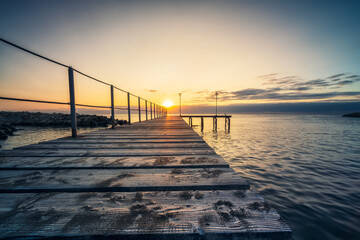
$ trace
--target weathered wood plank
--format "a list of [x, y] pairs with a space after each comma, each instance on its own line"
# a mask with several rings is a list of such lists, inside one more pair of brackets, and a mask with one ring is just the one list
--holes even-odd
[[57, 156], [67, 157], [88, 156], [118, 157], [137, 156], [169, 156], [192, 155], [203, 155], [216, 154], [211, 148], [187, 149], [180, 148], [178, 149], [168, 148], [170, 149], [156, 149], [156, 151], [149, 149], [91, 149], [19, 149], [7, 151], [0, 152], [0, 157], [32, 157], [41, 156], [45, 157], [52, 156], [56, 157]]
[[41, 142], [41, 144], [65, 143], [95, 143], [99, 144], [118, 143], [204, 143], [206, 142], [202, 139], [180, 139], [182, 140], [176, 139], [144, 139], [140, 140], [136, 139], [98, 139], [92, 138], [94, 139], [82, 138], [75, 139], [71, 138], [65, 138], [67, 139], [48, 140], [50, 141]]
[[82, 168], [80, 167], [87, 168], [152, 168], [150, 167], [159, 168], [169, 167], [174, 168], [182, 168], [191, 167], [195, 168], [208, 167], [228, 167], [229, 165], [224, 159], [217, 155], [197, 155], [195, 156], [167, 156], [135, 157], [29, 157], [25, 158], [21, 157], [0, 157], [0, 169], [13, 168], [67, 168], [75, 167]]
[[112, 191], [116, 192], [131, 191], [161, 191], [184, 190], [206, 190], [237, 189], [248, 189], [250, 185], [233, 170], [229, 168], [183, 169], [122, 169], [72, 170], [30, 170], [2, 171], [0, 178], [0, 193], [9, 192], [97, 192]]
[[87, 138], [110, 139], [179, 139], [177, 140], [186, 139], [201, 139], [201, 137], [195, 135], [189, 136], [169, 136], [165, 135], [161, 136], [160, 135], [156, 136], [138, 135], [139, 136], [129, 135], [120, 135], [116, 136], [112, 135], [93, 135], [85, 136], [80, 135], [78, 138], [86, 137]]
[[155, 149], [182, 148], [186, 149], [187, 148], [205, 148], [209, 149], [210, 147], [205, 142], [201, 143], [162, 143], [158, 144], [146, 143], [139, 143], [135, 142], [131, 143], [110, 143], [105, 145], [103, 144], [92, 144], [80, 143], [82, 144], [74, 143], [59, 143], [55, 142], [50, 144], [42, 144], [42, 143], [30, 145], [25, 146], [16, 148], [17, 149]]
[[182, 239], [204, 239], [204, 234], [215, 239], [228, 239], [234, 237], [252, 237], [258, 239], [266, 238], [287, 239], [291, 237], [291, 231], [281, 218], [262, 197], [251, 191], [182, 191], [178, 192], [88, 193], [59, 193], [23, 194], [0, 194], [0, 237], [37, 236], [72, 236], [111, 235], [119, 237], [136, 236], [136, 239], [147, 239], [144, 234], [157, 238], [163, 236], [181, 234]]

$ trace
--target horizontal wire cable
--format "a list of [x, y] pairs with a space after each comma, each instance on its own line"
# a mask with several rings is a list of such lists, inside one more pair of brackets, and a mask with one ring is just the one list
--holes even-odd
[[[4, 97], [0, 96], [0, 99], [3, 100], [20, 101], [31, 102], [42, 103], [55, 104], [66, 105], [70, 105], [70, 103], [63, 102], [47, 101], [40, 100], [26, 99], [18, 98]], [[111, 109], [111, 107], [109, 106], [101, 106], [82, 104], [74, 104], [77, 106], [87, 107], [96, 108], [102, 108]], [[114, 107], [114, 109], [119, 110], [128, 110], [127, 106], [123, 108], [119, 107]], [[138, 108], [130, 108], [130, 110], [134, 111], [138, 111]], [[139, 110], [143, 112], [147, 111], [144, 109]]]
[[59, 62], [46, 57], [29, 50], [26, 49], [20, 46], [3, 39], [4, 38], [0, 38], [0, 42], [1, 41], [7, 44], [19, 49], [36, 56], [49, 61], [64, 67], [67, 67], [68, 69], [69, 66]]
[[43, 103], [56, 104], [69, 105], [70, 103], [59, 102], [49, 101], [38, 100], [28, 99], [15, 98], [5, 97], [1, 97], [0, 95], [0, 99], [5, 100], [21, 101], [32, 102]]
[[76, 106], [89, 107], [98, 108], [102, 108], [111, 109], [111, 107], [109, 106], [97, 106], [93, 105], [79, 104], [75, 104]]
[[[54, 60], [39, 54], [32, 51], [24, 48], [18, 45], [8, 41], [2, 38], [0, 38], [0, 42], [1, 41], [7, 44], [24, 51], [28, 53], [38, 57], [56, 64], [64, 67], [68, 68], [72, 67]], [[128, 93], [134, 97], [136, 97], [142, 99], [142, 100], [150, 102], [151, 101], [149, 101], [129, 92], [117, 87], [112, 85], [112, 84], [105, 82], [86, 74], [74, 68], [72, 68], [74, 71], [82, 75], [100, 83], [110, 86], [112, 86], [116, 89], [121, 91], [125, 93]], [[65, 104], [63, 103], [53, 102], [49, 102], [49, 103], [60, 104]], [[45, 103], [47, 101], [43, 101], [35, 100], [37, 102], [43, 102]], [[26, 101], [24, 100], [18, 100], [21, 101]]]
[[109, 86], [113, 86], [110, 84], [105, 82], [90, 76], [86, 74], [81, 72], [76, 69], [73, 68], [74, 71], [80, 74], [93, 80]]

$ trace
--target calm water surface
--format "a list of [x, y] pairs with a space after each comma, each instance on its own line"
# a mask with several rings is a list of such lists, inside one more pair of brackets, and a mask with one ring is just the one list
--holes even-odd
[[247, 179], [253, 188], [260, 192], [281, 215], [293, 229], [295, 239], [360, 239], [360, 118], [343, 118], [337, 115], [310, 115], [258, 114], [240, 115], [233, 115], [231, 122], [231, 134], [225, 134], [223, 120], [218, 121], [218, 133], [212, 132], [212, 124], [210, 120], [205, 122], [204, 134], [199, 127], [194, 128], [217, 153], [224, 157], [240, 175]]
[[[209, 119], [205, 121], [205, 132], [201, 134], [199, 126], [194, 128], [215, 150], [226, 159], [239, 174], [250, 182], [252, 188], [260, 192], [282, 216], [293, 229], [295, 239], [359, 239], [360, 229], [360, 118], [345, 118], [335, 115], [296, 115], [274, 114], [238, 114], [232, 116], [231, 125], [231, 133], [225, 133], [223, 120], [218, 120], [218, 133], [213, 133], [212, 128], [212, 123]], [[69, 128], [41, 128], [27, 127], [0, 144], [6, 149], [52, 139], [69, 135]], [[80, 132], [96, 130], [92, 128], [84, 128]], [[193, 124], [199, 124], [199, 120], [194, 120]]]

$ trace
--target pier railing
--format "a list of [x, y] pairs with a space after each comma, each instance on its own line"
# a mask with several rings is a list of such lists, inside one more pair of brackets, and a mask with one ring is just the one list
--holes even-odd
[[[82, 72], [76, 69], [69, 65], [64, 64], [34, 52], [8, 41], [4, 39], [0, 38], [0, 41], [6, 44], [21, 50], [32, 55], [58, 65], [67, 69], [68, 70], [69, 92], [69, 96], [70, 102], [65, 102], [51, 101], [19, 98], [3, 96], [0, 96], [0, 100], [22, 101], [26, 102], [43, 103], [51, 104], [68, 105], [70, 106], [71, 125], [72, 137], [77, 137], [77, 130], [76, 107], [84, 107], [105, 109], [109, 109], [111, 113], [111, 125], [114, 129], [116, 124], [115, 117], [115, 110], [126, 110], [128, 117], [128, 124], [131, 124], [131, 112], [134, 111], [138, 112], [139, 122], [140, 122], [144, 119], [141, 119], [141, 113], [145, 112], [145, 120], [154, 119], [163, 116], [167, 115], [167, 109], [162, 106], [132, 93], [124, 90], [114, 85], [98, 79]], [[109, 86], [110, 90], [110, 100], [111, 106], [99, 106], [83, 104], [76, 103], [75, 96], [75, 85], [74, 72], [75, 72], [87, 78], [102, 84]], [[127, 95], [127, 107], [116, 107], [114, 103], [114, 90], [119, 91]], [[137, 108], [131, 107], [131, 97], [137, 98]], [[145, 109], [141, 109], [141, 102], [143, 102]]]

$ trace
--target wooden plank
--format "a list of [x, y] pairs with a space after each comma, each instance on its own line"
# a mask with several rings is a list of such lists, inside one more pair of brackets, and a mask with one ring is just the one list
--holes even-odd
[[229, 165], [224, 159], [217, 155], [198, 155], [194, 156], [162, 156], [140, 157], [29, 157], [25, 158], [21, 157], [0, 157], [0, 169], [17, 168], [36, 168], [40, 169], [47, 168], [102, 168], [163, 168], [167, 167], [172, 168], [183, 168], [190, 167], [194, 168], [209, 167], [228, 167]]
[[112, 135], [93, 135], [85, 136], [80, 135], [79, 137], [78, 135], [78, 139], [82, 138], [93, 139], [91, 138], [100, 139], [140, 139], [138, 140], [145, 139], [165, 139], [163, 140], [171, 139], [175, 139], [179, 140], [186, 139], [190, 139], [195, 140], [193, 139], [201, 140], [202, 138], [198, 136], [195, 135], [191, 136], [184, 136], [186, 137], [178, 136], [166, 136], [168, 135], [160, 136], [152, 136], [142, 135], [138, 136], [130, 135], [132, 136], [120, 135], [116, 136]]
[[68, 138], [66, 139], [59, 139], [46, 141], [40, 143], [43, 144], [64, 143], [94, 143], [98, 144], [119, 143], [203, 143], [206, 142], [202, 139], [180, 139], [182, 140], [174, 139], [145, 139], [141, 140], [135, 139], [94, 139], [80, 138], [78, 139]]
[[51, 156], [54, 157], [58, 156], [67, 157], [90, 156], [115, 157], [140, 156], [169, 156], [192, 155], [203, 155], [216, 154], [211, 148], [187, 149], [178, 148], [178, 149], [168, 148], [170, 149], [156, 149], [156, 151], [149, 149], [90, 149], [19, 149], [7, 151], [8, 150], [3, 151], [0, 155], [0, 157], [33, 157], [40, 156], [47, 157]]
[[159, 144], [145, 143], [139, 143], [135, 142], [131, 143], [112, 143], [104, 145], [105, 144], [88, 144], [84, 143], [80, 144], [74, 143], [59, 143], [55, 142], [51, 144], [34, 144], [16, 148], [17, 149], [163, 149], [176, 148], [176, 149], [180, 148], [184, 149], [189, 148], [205, 148], [209, 149], [210, 147], [205, 143], [163, 143]]
[[238, 189], [248, 189], [250, 185], [233, 170], [229, 168], [181, 169], [104, 169], [90, 170], [86, 169], [82, 170], [30, 170], [2, 171], [0, 179], [0, 193], [13, 192], [98, 192], [111, 191], [115, 192], [134, 191], [165, 191], [188, 190], [218, 190], [225, 189], [229, 190]]
[[178, 237], [175, 239], [204, 239], [204, 235], [218, 239], [248, 238], [265, 239], [291, 239], [291, 230], [276, 212], [263, 198], [252, 191], [195, 191], [163, 192], [85, 193], [51, 193], [29, 194], [0, 194], [0, 237], [13, 238], [25, 236], [61, 237], [72, 236], [84, 237], [95, 236], [105, 238], [126, 237], [126, 239], [132, 236], [136, 239], [157, 239], [161, 237]]

